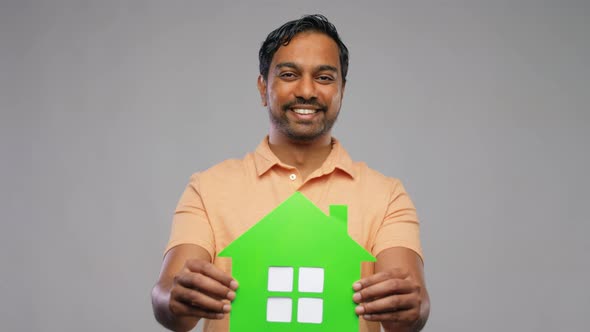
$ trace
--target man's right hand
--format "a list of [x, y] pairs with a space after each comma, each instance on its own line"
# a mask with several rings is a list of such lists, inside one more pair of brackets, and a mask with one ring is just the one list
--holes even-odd
[[174, 276], [172, 286], [170, 290], [169, 310], [173, 314], [180, 317], [189, 316], [200, 318], [215, 319], [222, 319], [231, 309], [231, 302], [235, 297], [235, 291], [238, 287], [238, 283], [228, 275], [207, 261], [200, 259], [190, 259], [185, 262], [184, 266], [180, 272]]
[[159, 279], [152, 291], [152, 301], [155, 317], [163, 326], [174, 331], [187, 331], [192, 330], [200, 318], [221, 319], [231, 310], [231, 302], [236, 296], [235, 291], [238, 286], [237, 282], [227, 274], [211, 264], [211, 256], [204, 248], [191, 244], [182, 244], [170, 249], [165, 255]]

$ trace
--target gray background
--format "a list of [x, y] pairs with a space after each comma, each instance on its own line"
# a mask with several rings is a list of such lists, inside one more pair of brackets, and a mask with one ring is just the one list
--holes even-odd
[[341, 2], [217, 1], [1, 1], [0, 7], [0, 189], [1, 224], [0, 325], [1, 331], [161, 331], [152, 316], [149, 293], [159, 270], [174, 207], [191, 173], [231, 157], [239, 158], [256, 147], [268, 129], [267, 111], [260, 106], [256, 85], [258, 47], [268, 32], [286, 21], [308, 13], [322, 12], [334, 22], [351, 51], [349, 79], [341, 115], [334, 132], [352, 155], [384, 173], [402, 179], [417, 206], [421, 218], [427, 280], [432, 299], [432, 312], [426, 331], [583, 331], [590, 309], [588, 238], [590, 110], [590, 1], [387, 1], [346, 4]]

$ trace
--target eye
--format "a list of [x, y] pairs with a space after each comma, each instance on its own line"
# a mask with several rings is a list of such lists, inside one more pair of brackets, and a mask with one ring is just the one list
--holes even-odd
[[321, 75], [317, 77], [317, 80], [321, 82], [330, 82], [334, 81], [334, 78], [332, 76], [328, 75]]
[[279, 76], [280, 77], [284, 79], [292, 79], [296, 78], [296, 74], [292, 72], [283, 72], [285, 73], [280, 73]]

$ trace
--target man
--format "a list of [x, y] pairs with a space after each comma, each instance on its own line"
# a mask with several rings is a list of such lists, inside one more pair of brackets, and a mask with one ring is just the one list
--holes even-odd
[[231, 302], [235, 298], [238, 282], [231, 277], [229, 259], [216, 259], [216, 254], [296, 191], [301, 192], [326, 212], [330, 204], [345, 204], [349, 206], [349, 232], [351, 237], [376, 256], [377, 263], [363, 266], [362, 279], [352, 285], [354, 302], [358, 304], [355, 311], [360, 317], [361, 331], [380, 331], [380, 325], [387, 331], [418, 331], [424, 326], [429, 313], [429, 299], [424, 283], [418, 222], [413, 204], [399, 181], [382, 175], [361, 163], [353, 162], [337, 140], [331, 136], [331, 129], [338, 116], [345, 87], [348, 64], [348, 51], [333, 25], [322, 15], [310, 15], [287, 23], [269, 34], [260, 50], [260, 73], [258, 85], [263, 106], [267, 107], [271, 123], [269, 134], [254, 152], [249, 154], [242, 160], [228, 160], [192, 177], [177, 207], [160, 277], [152, 293], [154, 312], [158, 321], [170, 330], [185, 331], [192, 329], [202, 317], [206, 319], [205, 331], [227, 331]]

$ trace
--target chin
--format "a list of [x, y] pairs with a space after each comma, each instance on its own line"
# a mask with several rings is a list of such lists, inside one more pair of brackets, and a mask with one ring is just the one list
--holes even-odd
[[287, 135], [291, 140], [301, 142], [306, 142], [306, 143], [314, 141], [319, 139], [323, 137], [327, 134], [326, 132], [312, 133], [302, 133], [288, 132]]

